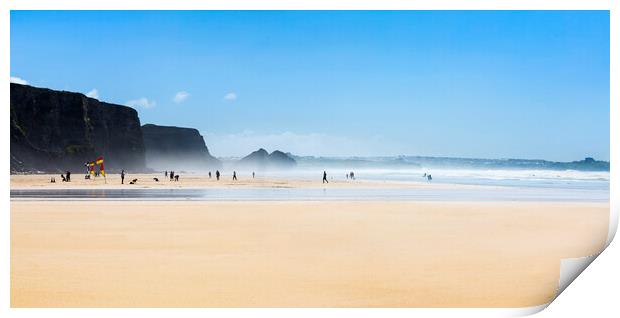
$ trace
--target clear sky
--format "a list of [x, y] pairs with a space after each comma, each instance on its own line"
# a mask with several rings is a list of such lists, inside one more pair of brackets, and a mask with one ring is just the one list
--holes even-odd
[[492, 158], [527, 158], [565, 161], [580, 160], [587, 156], [609, 161], [609, 14], [605, 11], [573, 12], [472, 12], [411, 11], [395, 12], [233, 12], [184, 11], [180, 12], [99, 11], [31, 12], [14, 10], [11, 14], [11, 81], [25, 81], [31, 85], [85, 93], [104, 101], [132, 106], [138, 110], [141, 122], [199, 128], [214, 156], [241, 156], [261, 147], [271, 151], [277, 149], [303, 155], [420, 155]]

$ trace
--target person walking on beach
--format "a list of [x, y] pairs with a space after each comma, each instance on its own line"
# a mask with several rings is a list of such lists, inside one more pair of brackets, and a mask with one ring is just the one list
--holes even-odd
[[216, 178], [219, 182], [220, 174], [219, 170], [216, 170], [215, 176], [216, 174]]
[[173, 181], [174, 175], [174, 171], [170, 171], [169, 175], [170, 177], [170, 181]]
[[211, 179], [212, 175], [211, 176], [211, 171], [209, 171], [208, 174], [209, 179]]
[[66, 171], [66, 176], [67, 182], [70, 182], [70, 176], [71, 172], [70, 171]]
[[428, 174], [427, 177], [428, 182], [432, 181], [432, 177], [431, 174]]
[[254, 180], [255, 177], [255, 172], [252, 172], [252, 176]]
[[236, 171], [233, 171], [233, 180], [237, 180]]
[[121, 184], [124, 184], [125, 171], [123, 169], [121, 172]]
[[166, 179], [168, 176], [168, 172], [166, 169], [165, 174]]
[[323, 174], [323, 178], [322, 182], [325, 183], [329, 183], [327, 179], [327, 174], [325, 170]]

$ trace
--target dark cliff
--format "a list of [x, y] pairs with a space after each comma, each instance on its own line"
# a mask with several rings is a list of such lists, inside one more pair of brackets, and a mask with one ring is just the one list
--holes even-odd
[[84, 162], [104, 155], [106, 170], [115, 172], [123, 169], [134, 171], [142, 171], [146, 169], [144, 147], [140, 122], [136, 110], [129, 107], [101, 102], [78, 93], [59, 91], [11, 83], [10, 102], [10, 126], [11, 142], [10, 146], [11, 172], [55, 172], [69, 170], [76, 172], [84, 171]]
[[144, 139], [147, 167], [158, 170], [193, 171], [203, 171], [221, 168], [221, 162], [210, 154], [203, 137], [197, 129], [189, 128], [147, 124], [142, 126], [142, 134]]
[[262, 148], [258, 150], [253, 152], [247, 156], [239, 160], [237, 166], [244, 168], [268, 169], [275, 168], [290, 168], [296, 166], [296, 161], [290, 156], [283, 152], [278, 150], [273, 151], [270, 155], [266, 150]]

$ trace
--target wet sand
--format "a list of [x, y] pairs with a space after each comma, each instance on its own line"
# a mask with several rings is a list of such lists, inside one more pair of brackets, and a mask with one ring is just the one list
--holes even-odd
[[[163, 188], [238, 188], [248, 187], [257, 188], [263, 187], [272, 188], [372, 188], [443, 189], [495, 188], [489, 186], [430, 183], [423, 180], [406, 182], [400, 181], [360, 180], [331, 179], [328, 184], [322, 184], [320, 174], [316, 180], [256, 177], [239, 175], [237, 181], [232, 181], [232, 175], [222, 176], [218, 182], [214, 175], [211, 179], [206, 175], [193, 174], [181, 175], [179, 182], [171, 181], [162, 174], [128, 174], [125, 179], [125, 184], [121, 184], [120, 174], [110, 174], [106, 178], [98, 177], [87, 181], [82, 174], [71, 174], [71, 182], [61, 182], [60, 175], [40, 174], [31, 174], [29, 175], [11, 175], [11, 189], [79, 189], [104, 188], [108, 189]], [[139, 179], [136, 184], [128, 184], [132, 179]], [[55, 177], [57, 183], [50, 183], [50, 177]], [[160, 180], [155, 182], [154, 178]]]
[[552, 300], [559, 281], [560, 259], [594, 254], [602, 248], [607, 235], [609, 208], [608, 203], [468, 202], [133, 202], [107, 201], [56, 202], [11, 201], [11, 307], [524, 307], [542, 304]]

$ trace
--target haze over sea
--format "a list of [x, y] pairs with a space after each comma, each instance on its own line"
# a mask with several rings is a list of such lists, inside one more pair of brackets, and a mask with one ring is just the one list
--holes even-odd
[[[357, 180], [375, 180], [417, 182], [428, 182], [424, 175], [431, 174], [433, 183], [440, 183], [474, 185], [483, 185], [542, 188], [609, 191], [609, 163], [604, 161], [585, 160], [572, 162], [556, 162], [541, 160], [509, 159], [477, 159], [404, 156], [390, 157], [306, 157], [294, 157], [297, 161], [297, 167], [293, 169], [269, 170], [260, 173], [267, 176], [290, 178], [317, 179], [321, 177], [322, 170], [327, 170], [329, 178], [341, 180], [346, 178], [346, 174], [353, 171]], [[233, 167], [225, 160], [225, 167], [232, 170]], [[241, 173], [248, 172], [241, 169]]]

